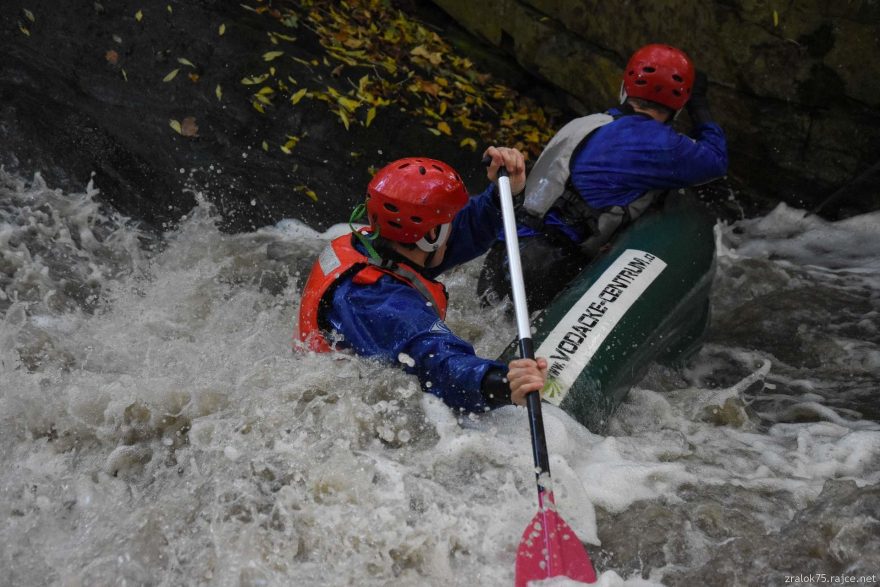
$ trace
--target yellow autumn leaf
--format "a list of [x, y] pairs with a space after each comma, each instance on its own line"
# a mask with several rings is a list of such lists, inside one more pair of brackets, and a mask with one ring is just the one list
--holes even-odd
[[266, 95], [274, 93], [274, 89], [272, 87], [268, 86], [263, 86], [257, 93], [261, 95]]
[[464, 148], [465, 147], [469, 148], [471, 151], [475, 151], [477, 146], [476, 141], [472, 138], [469, 137], [464, 139], [460, 143], [460, 147]]
[[124, 81], [128, 82], [127, 74], [125, 69], [123, 68], [122, 67], [121, 71]]
[[267, 152], [268, 152], [269, 147], [267, 142], [265, 140], [263, 141], [262, 142], [262, 149]]
[[221, 23], [218, 28], [218, 32], [219, 36], [223, 36], [224, 35], [226, 30], [226, 26], [225, 23]]
[[31, 23], [35, 23], [35, 18], [33, 14], [30, 10], [26, 9], [22, 9], [23, 12], [25, 16]]
[[177, 60], [180, 64], [188, 66], [194, 68], [196, 67], [192, 62], [185, 58], [179, 57]]
[[174, 119], [170, 119], [169, 122], [169, 126], [179, 134], [182, 134], [182, 130], [180, 122]]
[[169, 14], [173, 14], [173, 9], [171, 5], [170, 4], [166, 6], [166, 8]]
[[266, 105], [270, 105], [272, 104], [271, 99], [266, 96], [266, 95], [257, 93], [259, 94], [254, 94], [254, 96], [255, 100], [262, 103]]
[[179, 68], [175, 69], [170, 72], [163, 78], [163, 82], [169, 82], [173, 80], [179, 72]]
[[280, 148], [284, 153], [289, 155], [292, 154], [292, 150], [298, 143], [301, 137], [291, 135], [287, 135], [288, 139], [286, 143], [280, 146]]
[[433, 134], [437, 136], [440, 136], [441, 132], [438, 129], [434, 128], [428, 128], [427, 130]]
[[266, 80], [269, 76], [268, 73], [260, 76], [256, 76], [246, 77], [241, 80], [241, 83], [245, 85], [254, 85], [259, 84]]
[[311, 189], [304, 185], [299, 185], [292, 188], [298, 192], [303, 193], [315, 202], [319, 201], [318, 200], [317, 194]]
[[346, 130], [349, 130], [349, 126], [350, 124], [349, 120], [343, 109], [339, 109], [337, 113], [343, 124]]
[[19, 30], [24, 34], [29, 37], [30, 36], [30, 32], [26, 27], [21, 24], [19, 24]]
[[360, 102], [346, 97], [339, 97], [338, 100], [339, 104], [343, 106], [347, 110], [350, 112], [354, 112], [360, 105]]
[[778, 27], [779, 21], [779, 16], [777, 10], [773, 10], [773, 21], [774, 27]]
[[271, 37], [276, 39], [280, 39], [291, 42], [296, 42], [296, 37], [275, 32], [266, 33]]
[[359, 79], [358, 84], [358, 90], [361, 94], [362, 93], [366, 92], [366, 87], [370, 80], [369, 76], [368, 75], [364, 75]]
[[291, 103], [295, 105], [305, 96], [307, 92], [307, 88], [302, 88], [291, 96]]
[[142, 10], [138, 10], [135, 14], [135, 19], [139, 22], [141, 22], [143, 18], [143, 14]]
[[222, 100], [222, 89], [220, 84], [218, 84], [215, 89], [215, 94], [218, 100]]
[[271, 51], [263, 54], [263, 59], [268, 62], [273, 60], [285, 54], [283, 51]]
[[428, 61], [433, 65], [439, 65], [442, 60], [442, 55], [437, 52], [430, 52], [424, 45], [420, 45], [409, 52], [415, 56], [424, 58]]
[[442, 121], [437, 124], [437, 129], [444, 134], [448, 136], [452, 136], [452, 131], [450, 127], [445, 121]]
[[371, 123], [374, 119], [376, 115], [376, 107], [372, 107], [368, 110], [365, 123], [365, 127], [369, 127]]
[[264, 114], [266, 112], [265, 111], [262, 104], [261, 104], [257, 101], [253, 101], [252, 104], [253, 108], [259, 112]]

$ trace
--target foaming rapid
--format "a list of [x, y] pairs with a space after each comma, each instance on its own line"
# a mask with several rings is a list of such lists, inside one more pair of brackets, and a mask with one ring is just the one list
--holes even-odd
[[[173, 231], [156, 238], [95, 204], [96, 189], [70, 195], [0, 172], [0, 444], [0, 563], [13, 585], [510, 585], [519, 537], [537, 508], [526, 412], [511, 406], [481, 417], [458, 417], [400, 371], [351, 357], [293, 353], [291, 337], [302, 279], [328, 237], [292, 221], [238, 236], [220, 233], [209, 205], [202, 203]], [[876, 544], [880, 427], [863, 390], [878, 388], [877, 287], [876, 216], [829, 224], [782, 207], [763, 219], [718, 227], [719, 271], [713, 302], [715, 325], [705, 349], [683, 369], [655, 367], [625, 403], [605, 436], [593, 434], [549, 405], [544, 414], [555, 491], [563, 517], [589, 547], [604, 586], [782, 583], [784, 576], [811, 571], [865, 574], [880, 568]], [[473, 296], [480, 260], [451, 272], [449, 325], [486, 356], [496, 356], [516, 334], [501, 305], [484, 311]], [[816, 253], [817, 243], [832, 243], [826, 256]]]

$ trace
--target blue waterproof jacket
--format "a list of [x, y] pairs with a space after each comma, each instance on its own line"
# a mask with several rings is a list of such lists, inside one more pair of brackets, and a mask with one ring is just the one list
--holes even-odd
[[[345, 278], [333, 289], [332, 302], [324, 317], [332, 328], [344, 337], [337, 347], [350, 348], [360, 355], [398, 364], [408, 372], [417, 375], [423, 390], [437, 396], [451, 407], [474, 412], [490, 409], [481, 392], [481, 382], [489, 369], [508, 369], [503, 363], [477, 357], [472, 345], [453, 334], [434, 309], [416, 289], [386, 274], [372, 285], [353, 284], [351, 277]], [[503, 222], [493, 184], [481, 194], [471, 198], [465, 208], [455, 216], [444, 260], [438, 267], [424, 270], [423, 275], [433, 279], [444, 271], [480, 256], [488, 250]], [[364, 252], [359, 242], [355, 246]]]
[[[575, 189], [592, 208], [599, 209], [617, 205], [625, 206], [652, 189], [676, 189], [702, 184], [726, 175], [728, 165], [727, 144], [723, 129], [714, 122], [700, 124], [692, 130], [692, 137], [679, 133], [669, 125], [661, 123], [646, 115], [636, 113], [626, 114], [618, 107], [607, 112], [617, 119], [595, 130], [586, 143], [573, 153], [570, 162], [570, 181]], [[559, 227], [574, 240], [579, 241], [584, 237], [577, 228], [566, 226], [553, 210], [547, 214], [546, 224]]]

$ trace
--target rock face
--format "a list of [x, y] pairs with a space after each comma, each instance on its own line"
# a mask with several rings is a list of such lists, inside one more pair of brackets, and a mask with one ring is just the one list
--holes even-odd
[[616, 102], [621, 71], [632, 51], [645, 43], [664, 42], [683, 48], [709, 76], [713, 113], [728, 133], [731, 152], [730, 177], [768, 196], [809, 210], [820, 205], [826, 215], [880, 209], [880, 77], [875, 59], [880, 52], [880, 3], [872, 0], [774, 2], [762, 0], [635, 0], [623, 3], [579, 0], [433, 0], [464, 27], [514, 56], [523, 67], [568, 93], [577, 112], [601, 110]]
[[[777, 8], [764, 2], [716, 1], [598, 3], [570, 0], [396, 1], [250, 0], [246, 2], [105, 0], [76, 3], [31, 0], [0, 4], [0, 164], [26, 177], [40, 171], [50, 186], [79, 191], [92, 177], [105, 200], [127, 215], [157, 227], [179, 219], [200, 196], [214, 203], [227, 230], [246, 230], [294, 217], [320, 230], [347, 219], [375, 169], [401, 156], [423, 155], [445, 160], [461, 172], [473, 192], [486, 185], [478, 157], [487, 144], [515, 145], [535, 156], [557, 128], [579, 112], [604, 108], [615, 102], [620, 70], [632, 48], [658, 39], [683, 46], [710, 75], [714, 111], [731, 136], [732, 162], [729, 181], [714, 186], [716, 200], [727, 201], [731, 189], [748, 193], [741, 209], [759, 212], [780, 199], [810, 209], [834, 195], [822, 214], [880, 209], [880, 124], [877, 68], [879, 3], [855, 0], [844, 3], [796, 2]], [[446, 12], [477, 36], [467, 39]], [[424, 23], [413, 25], [407, 15], [415, 15]]]
[[[362, 199], [372, 171], [397, 158], [416, 155], [442, 159], [457, 168], [475, 193], [487, 185], [479, 154], [505, 131], [512, 145], [517, 139], [512, 129], [498, 129], [499, 112], [524, 105], [511, 91], [478, 70], [465, 56], [454, 55], [434, 28], [411, 22], [388, 3], [262, 0], [229, 3], [216, 0], [145, 2], [138, 0], [94, 0], [72, 3], [29, 0], [20, 3], [0, 2], [0, 164], [26, 177], [39, 171], [51, 186], [79, 192], [92, 177], [105, 200], [125, 214], [157, 228], [181, 218], [201, 196], [215, 205], [226, 230], [248, 230], [288, 218], [298, 218], [317, 229], [348, 220], [352, 207]], [[528, 120], [547, 122], [527, 107]], [[533, 127], [534, 145], [547, 138]]]

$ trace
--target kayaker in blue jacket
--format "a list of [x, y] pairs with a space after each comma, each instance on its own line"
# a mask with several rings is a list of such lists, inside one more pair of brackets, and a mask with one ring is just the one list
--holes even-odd
[[[437, 395], [450, 407], [476, 413], [511, 403], [524, 404], [525, 394], [544, 387], [546, 360], [518, 359], [506, 364], [476, 356], [473, 346], [452, 333], [444, 321], [447, 302], [446, 288], [435, 278], [446, 270], [485, 254], [503, 224], [494, 183], [478, 196], [470, 197], [459, 175], [445, 163], [424, 157], [397, 160], [377, 172], [368, 186], [365, 207], [370, 227], [335, 239], [319, 256], [304, 288], [298, 323], [299, 337], [305, 347], [318, 352], [345, 349], [403, 367], [407, 372], [417, 375], [424, 391]], [[502, 164], [508, 169], [513, 190], [521, 191], [526, 182], [524, 156], [515, 149], [490, 147], [484, 154], [492, 159], [486, 174], [493, 183]]]
[[[565, 125], [550, 141], [529, 174], [519, 220], [521, 255], [529, 308], [535, 310], [546, 307], [556, 294], [626, 225], [663, 198], [669, 190], [699, 185], [724, 176], [728, 163], [726, 140], [722, 128], [712, 120], [707, 93], [708, 80], [702, 72], [696, 72], [687, 54], [669, 45], [651, 44], [636, 51], [627, 64], [621, 84], [621, 105], [602, 113], [578, 118]], [[503, 243], [498, 243], [487, 256], [477, 289], [488, 302], [509, 292]], [[678, 133], [670, 124], [686, 106], [693, 126], [691, 136]]]

